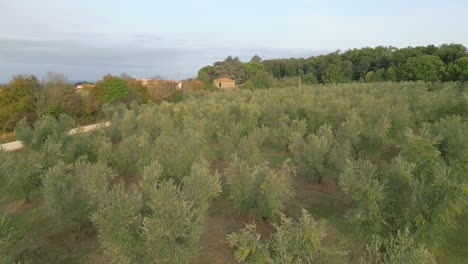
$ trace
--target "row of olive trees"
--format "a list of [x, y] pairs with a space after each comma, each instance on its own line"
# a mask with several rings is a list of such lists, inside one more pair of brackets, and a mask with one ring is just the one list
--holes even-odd
[[466, 208], [466, 201], [468, 197], [466, 176], [468, 172], [466, 165], [468, 160], [468, 146], [466, 139], [468, 135], [467, 124], [458, 116], [451, 116], [427, 126], [423, 130], [416, 134], [409, 129], [405, 134], [405, 138], [399, 146], [401, 150], [399, 155], [387, 162], [376, 164], [363, 157], [350, 161], [340, 177], [340, 185], [351, 201], [353, 206], [348, 213], [348, 219], [359, 228], [361, 236], [368, 244], [370, 262], [374, 259], [384, 259], [386, 263], [414, 263], [418, 262], [429, 263], [434, 262], [430, 254], [424, 247], [433, 247], [444, 241], [447, 231], [457, 227], [457, 218]]
[[[317, 126], [317, 114], [324, 111], [317, 111], [311, 123], [307, 115], [300, 116], [307, 124], [305, 133], [290, 122], [289, 140], [284, 140], [292, 153], [299, 175], [313, 178], [320, 182], [323, 177], [341, 175], [340, 179], [341, 185], [353, 202], [353, 208], [349, 214], [350, 221], [360, 227], [368, 248], [361, 261], [368, 263], [432, 263], [435, 259], [424, 246], [432, 246], [444, 239], [446, 230], [457, 226], [456, 216], [466, 208], [466, 181], [463, 177], [467, 172], [467, 124], [461, 117], [452, 114], [466, 115], [466, 93], [462, 93], [460, 98], [456, 96], [457, 92], [447, 87], [433, 89], [437, 94], [429, 94], [408, 90], [399, 91], [407, 94], [409, 98], [397, 97], [394, 90], [390, 96], [384, 95], [384, 100], [397, 100], [397, 104], [391, 107], [380, 104], [378, 97], [364, 98], [368, 105], [382, 109], [372, 112], [358, 106], [340, 123], [340, 118], [335, 119], [332, 113], [328, 113], [322, 124], [332, 121], [335, 130], [329, 125]], [[261, 263], [271, 259], [271, 250], [265, 250], [258, 234], [253, 233], [250, 226], [251, 235], [247, 236], [244, 230], [236, 235], [238, 240], [232, 243], [240, 262]], [[287, 129], [278, 129], [272, 118], [267, 124], [271, 134], [277, 136]], [[395, 158], [391, 161], [377, 164], [371, 163], [367, 158], [388, 160], [388, 156]], [[439, 103], [431, 109], [428, 102], [440, 94]], [[351, 177], [349, 172], [354, 166], [358, 166]], [[429, 126], [431, 135], [426, 135], [424, 131]], [[282, 124], [287, 124], [289, 118], [284, 118]], [[259, 119], [263, 122], [267, 121], [260, 115]], [[411, 133], [409, 129], [415, 129], [417, 133]], [[356, 165], [364, 162], [367, 166]], [[270, 117], [276, 109], [268, 113]], [[435, 122], [433, 126], [426, 122]], [[270, 142], [275, 142], [273, 136]], [[400, 151], [400, 156], [394, 156]], [[249, 239], [255, 239], [255, 244]]]

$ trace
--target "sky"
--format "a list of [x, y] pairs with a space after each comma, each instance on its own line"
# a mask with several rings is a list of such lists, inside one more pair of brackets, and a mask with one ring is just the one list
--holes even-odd
[[368, 0], [341, 1], [337, 0], [196, 0], [192, 1], [126, 0], [0, 0], [0, 83], [7, 82], [16, 74], [34, 74], [40, 78], [50, 71], [63, 73], [72, 81], [82, 80], [95, 81], [108, 73], [117, 75], [124, 72], [134, 77], [146, 77], [160, 76], [167, 79], [181, 79], [196, 76], [199, 68], [233, 55], [247, 62], [255, 53], [264, 58], [308, 57], [338, 50], [344, 51], [351, 48], [374, 47], [379, 45], [401, 47], [433, 44], [458, 43], [468, 46], [468, 0], [394, 0], [390, 1]]

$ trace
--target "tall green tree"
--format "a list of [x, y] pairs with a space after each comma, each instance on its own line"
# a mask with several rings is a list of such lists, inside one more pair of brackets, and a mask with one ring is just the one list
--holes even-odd
[[3, 132], [11, 132], [14, 128], [19, 120], [26, 117], [30, 123], [35, 119], [34, 112], [34, 102], [32, 94], [40, 85], [36, 77], [32, 75], [17, 75], [10, 81], [0, 93], [0, 130]]
[[338, 83], [347, 82], [351, 81], [353, 72], [352, 71], [352, 62], [348, 61], [340, 61], [336, 63], [332, 63], [327, 66], [324, 73], [322, 77], [324, 83]]
[[408, 60], [401, 68], [401, 80], [417, 80], [430, 81], [432, 82], [442, 80], [445, 72], [445, 65], [443, 61], [439, 57], [432, 55], [422, 55], [424, 56], [413, 57]]
[[468, 57], [464, 57], [459, 59], [448, 65], [447, 71], [448, 79], [448, 80], [459, 81], [468, 81]]
[[250, 62], [259, 63], [263, 60], [262, 59], [259, 55], [255, 55], [251, 58]]
[[126, 80], [119, 77], [110, 75], [105, 75], [103, 79], [96, 83], [95, 91], [98, 98], [104, 102], [114, 102], [120, 99], [125, 98], [129, 96], [128, 84], [127, 84]]
[[238, 57], [234, 58], [230, 56], [223, 61], [214, 62], [212, 70], [213, 78], [221, 78], [225, 77], [233, 79], [239, 84], [245, 83], [246, 78], [246, 74], [245, 69], [243, 64]]
[[[40, 86], [33, 90], [32, 94], [34, 102], [35, 114], [39, 117], [50, 114], [56, 117], [63, 113], [75, 114], [76, 115], [80, 114], [80, 103], [79, 97], [75, 96], [75, 90], [72, 84], [69, 82], [64, 74], [52, 72], [48, 72], [45, 76]], [[71, 104], [77, 104], [75, 106]]]
[[453, 44], [444, 44], [439, 47], [436, 53], [436, 55], [440, 57], [444, 63], [448, 65], [449, 64], [456, 61], [457, 60], [468, 55], [466, 47], [461, 44], [457, 44], [451, 43]]

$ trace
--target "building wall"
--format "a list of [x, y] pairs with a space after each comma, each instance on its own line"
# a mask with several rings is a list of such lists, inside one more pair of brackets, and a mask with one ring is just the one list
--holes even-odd
[[220, 82], [216, 80], [214, 80], [214, 84], [217, 88], [224, 89], [231, 89], [236, 87], [235, 82]]

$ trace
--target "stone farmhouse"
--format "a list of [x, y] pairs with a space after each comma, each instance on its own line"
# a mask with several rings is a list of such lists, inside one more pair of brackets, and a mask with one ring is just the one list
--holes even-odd
[[235, 80], [227, 78], [218, 78], [220, 79], [215, 79], [213, 82], [216, 87], [220, 89], [231, 89], [236, 88], [236, 84]]

